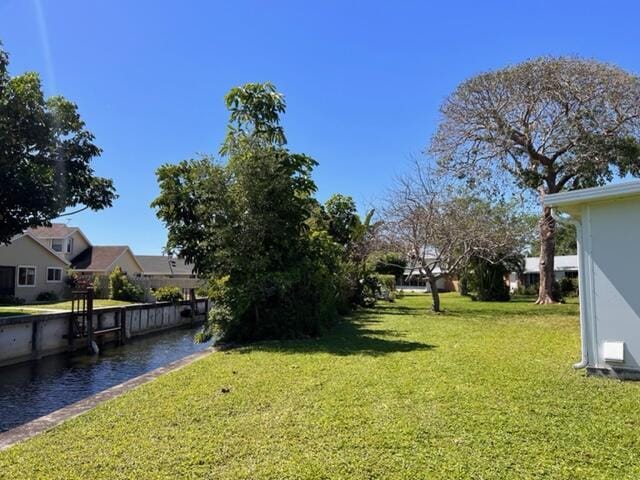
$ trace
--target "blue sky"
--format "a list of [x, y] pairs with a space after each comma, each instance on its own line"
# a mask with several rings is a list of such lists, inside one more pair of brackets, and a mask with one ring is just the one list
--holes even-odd
[[363, 209], [377, 200], [392, 181], [426, 145], [437, 124], [439, 104], [458, 83], [475, 74], [539, 55], [574, 54], [611, 62], [636, 73], [640, 72], [640, 6], [637, 2], [571, 1], [490, 2], [334, 1], [304, 2], [300, 1], [24, 0], [0, 0], [0, 38], [10, 55], [12, 75], [34, 70], [40, 72], [47, 94], [61, 94], [77, 103], [82, 115], [104, 153], [94, 164], [99, 174], [113, 178], [120, 195], [113, 208], [98, 213], [88, 212], [74, 216], [71, 223], [80, 226], [96, 244], [129, 244], [136, 253], [159, 253], [166, 239], [165, 230], [148, 205], [158, 192], [154, 171], [161, 164], [192, 157], [198, 152], [217, 152], [227, 119], [222, 97], [233, 86], [252, 81], [270, 80], [286, 95], [288, 110], [284, 122], [291, 149], [309, 154], [321, 163], [314, 173], [321, 201], [336, 192], [352, 195]]

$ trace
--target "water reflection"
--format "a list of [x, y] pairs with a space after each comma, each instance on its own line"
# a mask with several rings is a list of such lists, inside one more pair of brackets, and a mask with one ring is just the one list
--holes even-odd
[[192, 339], [198, 328], [176, 329], [134, 340], [122, 347], [108, 347], [98, 356], [80, 356], [58, 355], [46, 357], [40, 361], [0, 368], [0, 432], [10, 429], [149, 371], [206, 348], [210, 344], [195, 344]]

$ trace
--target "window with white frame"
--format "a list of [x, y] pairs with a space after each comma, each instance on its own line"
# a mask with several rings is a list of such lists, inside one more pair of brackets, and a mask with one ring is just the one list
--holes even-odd
[[56, 267], [48, 267], [47, 270], [47, 282], [51, 283], [54, 282], [61, 282], [62, 280], [62, 268]]
[[63, 250], [63, 239], [52, 239], [51, 242], [51, 249], [57, 252], [62, 252]]
[[36, 270], [35, 266], [19, 266], [18, 269], [18, 283], [17, 281], [19, 287], [34, 287], [36, 282]]
[[72, 236], [71, 237], [67, 239], [67, 245], [66, 252], [68, 253], [72, 253], [73, 251], [73, 245], [74, 245]]

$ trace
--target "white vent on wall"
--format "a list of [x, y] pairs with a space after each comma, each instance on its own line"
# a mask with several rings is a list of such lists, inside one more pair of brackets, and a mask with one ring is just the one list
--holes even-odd
[[624, 362], [624, 342], [604, 342], [603, 347], [603, 357], [606, 362]]

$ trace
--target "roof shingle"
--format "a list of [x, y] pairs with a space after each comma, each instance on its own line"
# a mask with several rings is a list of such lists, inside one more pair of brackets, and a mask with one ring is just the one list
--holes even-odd
[[[160, 255], [136, 255], [136, 259], [141, 266], [144, 274], [169, 275], [193, 275], [193, 266], [185, 263], [184, 259]], [[173, 262], [170, 267], [169, 261]]]
[[97, 270], [99, 271], [107, 269], [120, 255], [129, 248], [126, 246], [93, 246], [86, 249], [72, 260], [72, 267], [77, 270]]
[[78, 227], [69, 227], [68, 225], [61, 223], [54, 223], [48, 227], [43, 227], [29, 228], [27, 231], [35, 237], [38, 238], [64, 238], [66, 237], [78, 229]]

